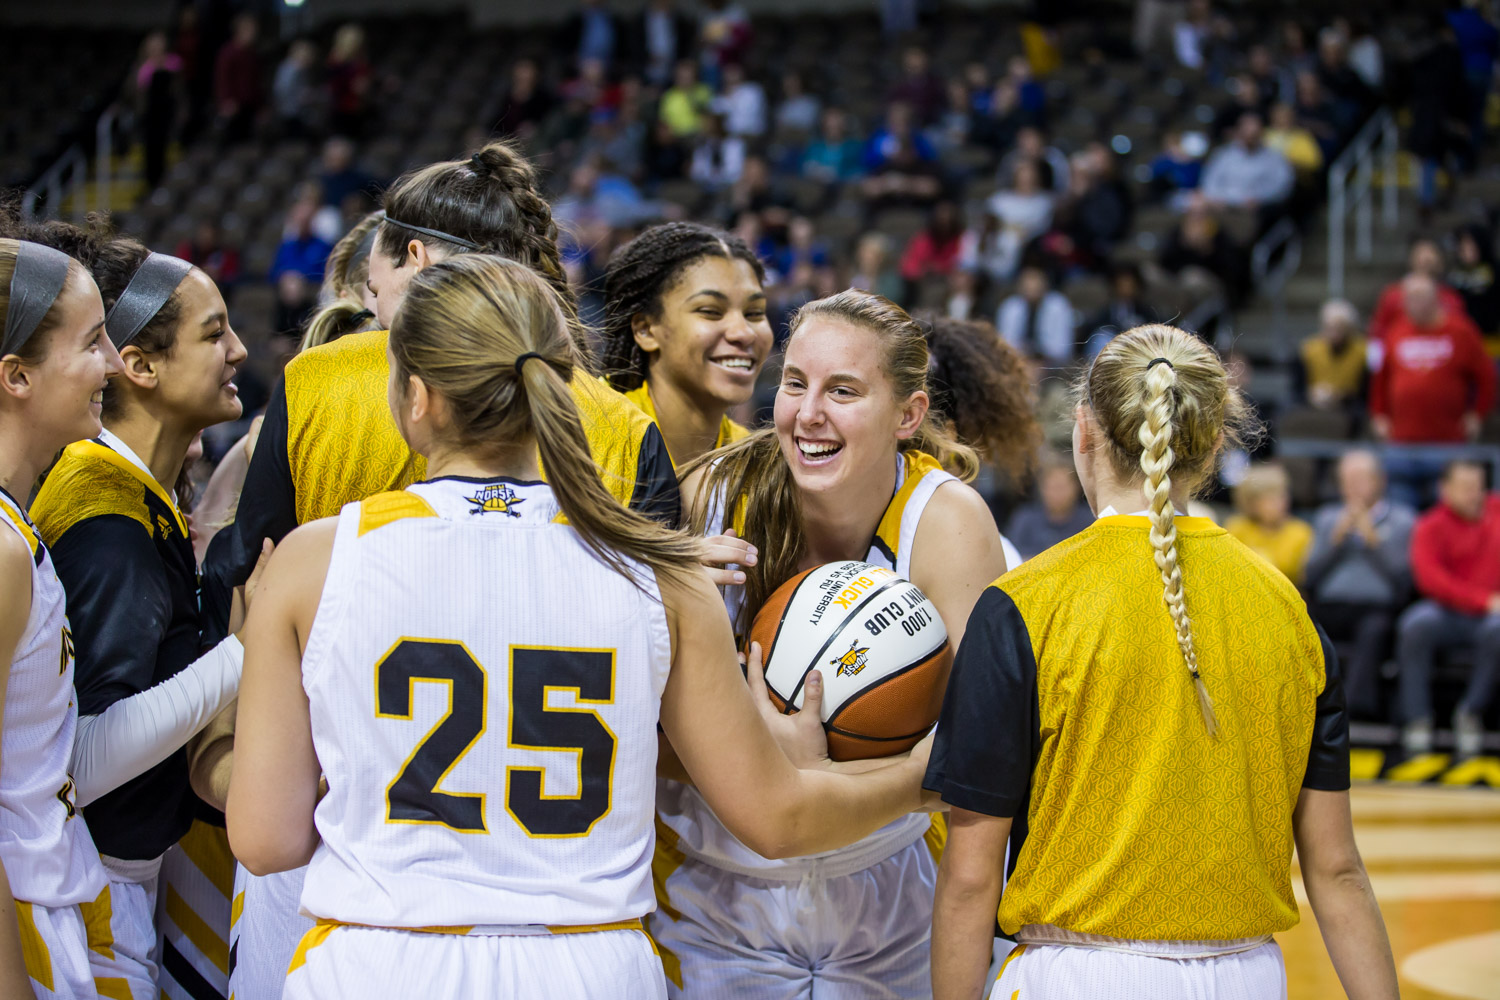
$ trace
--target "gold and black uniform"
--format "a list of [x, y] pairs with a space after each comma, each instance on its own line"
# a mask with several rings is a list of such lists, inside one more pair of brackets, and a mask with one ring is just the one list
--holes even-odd
[[1025, 925], [1049, 925], [1079, 933], [1137, 940], [1208, 941], [1248, 938], [1285, 930], [1299, 921], [1290, 878], [1292, 814], [1301, 789], [1344, 790], [1350, 785], [1347, 720], [1336, 656], [1294, 586], [1267, 563], [1206, 518], [1177, 518], [1179, 557], [1200, 669], [1214, 702], [1220, 734], [1209, 738], [1162, 593], [1146, 516], [1109, 516], [995, 581], [975, 606], [955, 662], [924, 786], [955, 807], [1013, 820], [1010, 875], [998, 909], [998, 923], [1011, 936]]
[[[338, 514], [344, 505], [384, 492], [398, 490], [424, 478], [425, 461], [406, 446], [389, 412], [387, 398], [388, 364], [386, 330], [349, 335], [301, 354], [287, 365], [283, 386], [274, 391], [248, 472], [234, 523], [215, 536], [203, 565], [205, 614], [221, 633], [228, 626], [230, 590], [248, 579], [265, 537], [277, 542], [299, 524]], [[600, 381], [579, 370], [570, 382], [592, 453], [606, 488], [624, 504], [674, 525], [681, 517], [677, 480], [659, 430], [647, 415]]]
[[[71, 444], [48, 475], [30, 511], [50, 553], [66, 594], [75, 652], [75, 684], [80, 715], [97, 715], [119, 700], [143, 692], [188, 667], [208, 648], [201, 642], [197, 571], [187, 525], [171, 496], [150, 475], [99, 439]], [[99, 852], [123, 860], [158, 859], [188, 831], [199, 803], [189, 785], [186, 750], [179, 747], [163, 761], [86, 806], [85, 818]]]

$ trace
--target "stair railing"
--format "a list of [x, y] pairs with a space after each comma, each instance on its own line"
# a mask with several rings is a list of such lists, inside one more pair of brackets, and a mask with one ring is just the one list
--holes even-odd
[[22, 194], [21, 209], [23, 218], [30, 220], [38, 219], [38, 203], [43, 202], [45, 214], [54, 215], [60, 211], [66, 193], [72, 195], [73, 215], [76, 222], [83, 223], [87, 215], [86, 196], [86, 185], [88, 177], [88, 160], [81, 145], [74, 143]]
[[1346, 265], [1345, 242], [1347, 217], [1352, 212], [1355, 217], [1355, 253], [1360, 263], [1368, 263], [1373, 258], [1373, 191], [1375, 165], [1379, 161], [1383, 188], [1382, 221], [1386, 230], [1394, 229], [1398, 222], [1397, 177], [1398, 129], [1394, 118], [1388, 109], [1382, 107], [1364, 126], [1330, 167], [1328, 174], [1328, 295], [1332, 298], [1343, 297]]

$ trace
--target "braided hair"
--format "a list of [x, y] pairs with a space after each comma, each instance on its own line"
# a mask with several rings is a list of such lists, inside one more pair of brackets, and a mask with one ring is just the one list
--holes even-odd
[[1175, 479], [1193, 489], [1208, 479], [1225, 442], [1237, 443], [1255, 432], [1254, 417], [1217, 356], [1201, 339], [1169, 325], [1151, 324], [1122, 333], [1105, 347], [1079, 385], [1079, 396], [1099, 424], [1113, 467], [1121, 482], [1141, 481], [1151, 520], [1150, 540], [1179, 649], [1194, 687], [1209, 735], [1216, 735], [1217, 723], [1207, 686], [1200, 672], [1179, 558], [1172, 491]]
[[536, 170], [514, 144], [495, 140], [465, 159], [433, 163], [403, 175], [384, 195], [385, 220], [378, 232], [374, 249], [397, 267], [404, 265], [408, 242], [417, 240], [451, 254], [474, 251], [498, 255], [520, 262], [540, 274], [558, 294], [570, 322], [577, 322], [577, 300], [563, 269], [556, 225], [550, 207], [542, 195]]
[[690, 266], [709, 256], [749, 263], [760, 283], [765, 281], [764, 265], [741, 237], [693, 222], [673, 222], [651, 227], [617, 250], [611, 258], [605, 276], [605, 313], [600, 337], [602, 354], [601, 365], [611, 385], [622, 392], [637, 388], [646, 380], [648, 357], [635, 341], [632, 324], [637, 315], [659, 318], [663, 296]]

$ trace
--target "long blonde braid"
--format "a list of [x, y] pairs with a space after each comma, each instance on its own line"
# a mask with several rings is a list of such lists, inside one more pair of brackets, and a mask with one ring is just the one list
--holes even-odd
[[1184, 589], [1171, 493], [1175, 485], [1193, 490], [1209, 478], [1225, 442], [1238, 442], [1256, 434], [1255, 420], [1217, 355], [1200, 338], [1172, 326], [1153, 324], [1132, 329], [1110, 341], [1079, 384], [1079, 399], [1091, 410], [1115, 472], [1121, 483], [1141, 480], [1151, 519], [1150, 539], [1178, 645], [1193, 684], [1209, 735], [1217, 735], [1218, 727], [1213, 704], [1201, 673]]
[[1211, 699], [1200, 673], [1192, 631], [1192, 623], [1187, 611], [1178, 556], [1175, 510], [1170, 494], [1172, 484], [1170, 474], [1175, 456], [1171, 444], [1173, 425], [1173, 389], [1176, 383], [1176, 371], [1168, 360], [1158, 359], [1151, 362], [1146, 373], [1145, 419], [1140, 426], [1138, 438], [1141, 445], [1140, 466], [1146, 477], [1144, 488], [1152, 522], [1150, 541], [1155, 551], [1155, 562], [1161, 573], [1164, 598], [1172, 617], [1177, 641], [1194, 683], [1209, 736], [1217, 735], [1217, 723]]

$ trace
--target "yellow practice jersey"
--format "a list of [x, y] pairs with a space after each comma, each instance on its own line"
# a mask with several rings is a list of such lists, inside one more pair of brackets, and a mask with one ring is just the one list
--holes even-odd
[[[426, 462], [407, 447], [389, 413], [387, 398], [388, 365], [386, 330], [351, 334], [303, 353], [288, 363], [282, 389], [273, 395], [247, 476], [235, 522], [215, 537], [204, 562], [204, 605], [209, 618], [221, 628], [227, 625], [230, 589], [248, 577], [264, 537], [277, 541], [298, 524], [338, 514], [343, 506], [379, 493], [400, 489], [423, 478]], [[675, 474], [659, 432], [648, 415], [598, 379], [579, 371], [570, 383], [588, 441], [604, 484], [623, 504], [673, 524], [681, 514]]]
[[[714, 445], [714, 449], [721, 448], [749, 436], [750, 431], [725, 415], [721, 420], [719, 433]], [[653, 421], [658, 419], [648, 386], [644, 381], [639, 387], [624, 392], [623, 396], [637, 407]], [[678, 461], [673, 458], [674, 469]]]
[[1214, 703], [1220, 734], [1209, 737], [1164, 599], [1145, 516], [1109, 516], [997, 580], [979, 600], [957, 656], [925, 784], [955, 807], [1014, 820], [1010, 854], [1014, 864], [997, 916], [1009, 935], [1030, 924], [1134, 940], [1223, 941], [1284, 931], [1299, 920], [1290, 880], [1293, 810], [1302, 787], [1335, 791], [1349, 787], [1348, 734], [1336, 658], [1291, 583], [1267, 563], [1206, 518], [1177, 518], [1179, 555], [1200, 670]]

